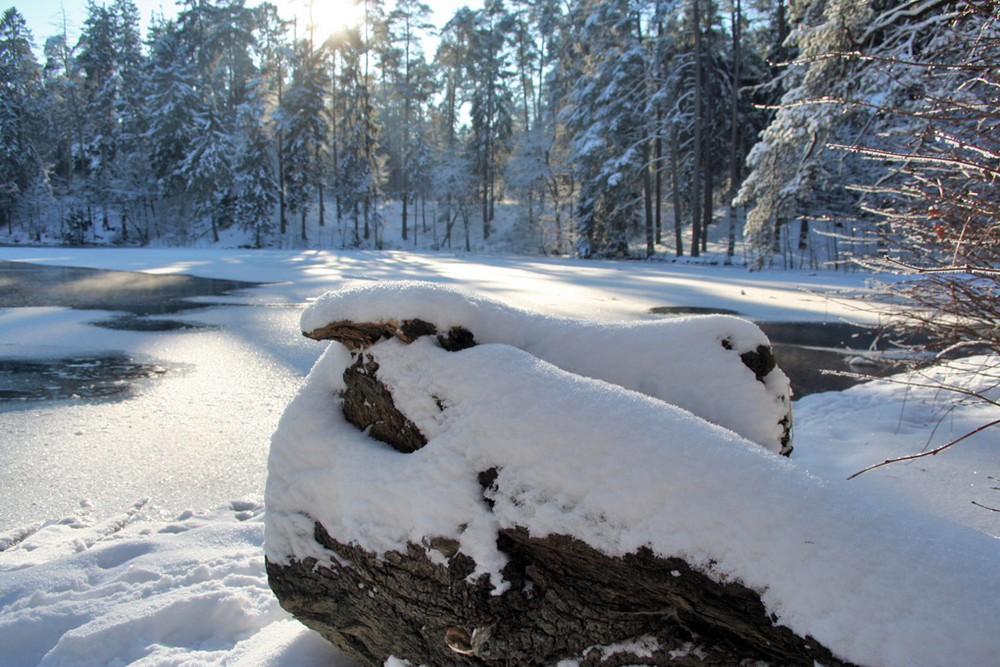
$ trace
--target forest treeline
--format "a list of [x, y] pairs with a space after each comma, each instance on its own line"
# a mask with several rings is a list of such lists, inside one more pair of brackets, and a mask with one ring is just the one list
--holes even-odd
[[708, 225], [724, 225], [730, 258], [743, 225], [755, 265], [841, 259], [842, 249], [886, 230], [885, 217], [866, 210], [874, 194], [867, 187], [899, 178], [891, 159], [876, 156], [929, 125], [918, 110], [936, 99], [935, 87], [960, 85], [932, 65], [953, 65], [968, 57], [955, 48], [931, 64], [923, 61], [942, 46], [993, 29], [993, 17], [969, 0], [743, 0], [488, 0], [481, 9], [460, 8], [440, 29], [430, 25], [431, 8], [417, 0], [361, 0], [362, 24], [328, 35], [304, 21], [286, 21], [269, 2], [250, 7], [244, 0], [184, 0], [175, 17], [154, 19], [145, 37], [132, 0], [88, 1], [86, 24], [74, 44], [65, 31], [36, 44], [16, 8], [7, 9], [0, 22], [0, 227], [82, 243], [94, 226], [113, 231], [121, 243], [183, 242], [206, 230], [216, 241], [220, 230], [238, 224], [259, 247], [307, 235], [307, 218], [335, 228], [343, 247], [383, 247], [385, 202], [396, 201], [402, 242], [427, 233], [427, 202], [432, 202], [434, 246], [468, 248], [471, 234], [490, 239], [499, 201], [516, 204], [516, 234], [524, 250], [618, 257], [666, 252], [696, 256], [705, 250]]

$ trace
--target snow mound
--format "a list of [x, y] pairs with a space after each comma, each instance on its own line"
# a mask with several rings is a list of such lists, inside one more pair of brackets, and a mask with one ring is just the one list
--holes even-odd
[[[769, 612], [800, 636], [812, 636], [846, 660], [869, 665], [994, 665], [1000, 655], [1000, 635], [993, 626], [1000, 613], [997, 570], [1000, 542], [971, 530], [917, 513], [882, 495], [854, 493], [855, 487], [820, 479], [794, 463], [636, 387], [667, 387], [673, 378], [655, 378], [664, 347], [657, 328], [640, 325], [592, 325], [527, 315], [484, 300], [409, 284], [383, 284], [324, 296], [302, 316], [306, 332], [337, 320], [373, 321], [419, 317], [440, 326], [468, 326], [483, 345], [448, 353], [427, 336], [409, 344], [390, 339], [368, 349], [398, 406], [428, 438], [426, 446], [408, 455], [367, 437], [344, 419], [337, 398], [350, 357], [343, 345], [331, 343], [286, 411], [272, 440], [266, 496], [265, 554], [279, 565], [311, 558], [329, 565], [331, 555], [313, 539], [314, 522], [320, 522], [334, 539], [378, 553], [401, 551], [431, 535], [453, 538], [478, 566], [473, 577], [488, 573], [498, 593], [505, 588], [501, 572], [506, 559], [495, 543], [498, 528], [522, 526], [533, 535], [570, 534], [612, 557], [647, 547], [662, 557], [677, 556], [719, 580], [738, 580], [759, 592]], [[736, 349], [760, 341], [754, 329], [731, 324]], [[485, 499], [476, 476], [490, 468], [499, 472]], [[681, 357], [697, 357], [701, 351], [681, 350]], [[697, 373], [680, 382], [697, 384]]]
[[418, 319], [430, 322], [443, 332], [458, 326], [472, 331], [478, 343], [498, 343], [513, 346], [571, 373], [597, 379], [677, 405], [775, 451], [790, 449], [790, 388], [788, 378], [776, 367], [758, 379], [753, 370], [736, 360], [741, 355], [756, 355], [759, 348], [771, 346], [765, 334], [753, 323], [733, 316], [711, 315], [642, 322], [601, 323], [564, 318], [517, 309], [499, 301], [468, 294], [453, 288], [416, 281], [386, 281], [357, 284], [323, 295], [303, 312], [300, 323], [303, 332], [313, 332], [335, 322], [379, 322]]

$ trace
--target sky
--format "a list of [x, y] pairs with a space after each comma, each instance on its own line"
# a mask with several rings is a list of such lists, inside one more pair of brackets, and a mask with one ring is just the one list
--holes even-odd
[[[40, 51], [48, 37], [61, 32], [64, 10], [68, 31], [73, 35], [78, 35], [86, 18], [86, 2], [81, 0], [17, 0], [13, 4], [24, 17], [35, 39], [36, 45]], [[335, 32], [357, 11], [350, 0], [317, 0], [314, 18], [330, 32]], [[176, 14], [177, 3], [172, 0], [133, 0], [138, 7], [144, 34], [151, 17], [162, 12], [166, 17]], [[438, 25], [443, 25], [459, 6], [466, 5], [474, 6], [481, 4], [475, 0], [434, 0], [428, 3], [434, 12], [433, 21]], [[304, 19], [307, 15], [307, 0], [273, 0], [284, 17], [290, 18], [298, 13]], [[258, 0], [247, 0], [247, 4], [252, 6], [259, 4]], [[389, 0], [386, 5], [391, 7], [393, 3]], [[10, 4], [0, 4], [5, 9]]]

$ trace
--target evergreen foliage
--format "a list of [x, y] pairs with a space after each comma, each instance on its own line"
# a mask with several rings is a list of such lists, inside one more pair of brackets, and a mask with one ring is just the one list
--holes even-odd
[[[285, 21], [273, 4], [248, 5], [248, 0], [183, 0], [174, 19], [155, 19], [143, 43], [133, 0], [90, 1], [81, 37], [74, 45], [65, 30], [45, 41], [41, 67], [17, 10], [4, 12], [0, 45], [0, 135], [0, 221], [10, 235], [19, 230], [59, 237], [68, 225], [78, 232], [82, 214], [93, 231], [125, 243], [214, 239], [230, 223], [252, 231], [256, 246], [306, 243], [306, 216], [325, 226], [334, 217], [329, 236], [339, 246], [383, 247], [383, 204], [398, 200], [404, 242], [433, 238], [434, 247], [471, 247], [473, 238], [491, 239], [499, 202], [518, 215], [506, 243], [511, 249], [612, 257], [702, 253], [711, 226], [727, 211], [732, 239], [742, 223], [740, 206], [747, 206], [745, 233], [755, 267], [817, 260], [816, 244], [825, 244], [834, 260], [843, 260], [845, 243], [870, 231], [890, 231], [883, 217], [855, 211], [875, 195], [846, 187], [893, 177], [889, 165], [832, 146], [895, 150], [893, 137], [908, 136], [918, 125], [881, 112], [882, 107], [914, 108], [916, 75], [845, 54], [915, 57], [948, 31], [949, 16], [972, 0], [776, 0], [591, 0], [567, 5], [553, 0], [489, 0], [478, 8], [463, 7], [434, 35], [429, 6], [417, 0], [358, 0], [361, 24], [327, 35], [317, 25]], [[860, 249], [885, 248], [885, 238]]]
[[32, 37], [26, 26], [23, 16], [14, 8], [9, 8], [0, 19], [0, 224], [13, 225], [20, 204], [24, 204], [31, 188], [43, 175], [39, 173], [41, 155], [35, 141], [38, 135], [41, 109], [37, 106], [41, 77], [41, 71], [32, 53]]

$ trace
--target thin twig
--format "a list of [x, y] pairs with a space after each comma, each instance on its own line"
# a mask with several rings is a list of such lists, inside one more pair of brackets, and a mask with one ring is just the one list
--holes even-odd
[[926, 451], [919, 453], [895, 458], [887, 459], [880, 463], [874, 464], [858, 471], [846, 479], [850, 480], [866, 472], [889, 464], [922, 458], [928, 456], [933, 456], [974, 435], [989, 428], [1000, 424], [1000, 419], [999, 419], [980, 426], [964, 435], [945, 444], [933, 450]]
[[821, 369], [821, 373], [835, 376], [848, 377], [863, 380], [874, 380], [889, 383], [928, 389], [944, 390], [1000, 407], [1000, 401], [994, 400], [979, 392], [955, 385], [931, 379], [919, 372], [916, 373], [926, 379], [927, 383], [916, 381], [910, 375], [905, 379], [898, 379], [892, 376], [878, 377], [867, 374], [829, 369]]
[[967, 264], [963, 265], [952, 265], [941, 267], [918, 267], [890, 257], [884, 257], [880, 260], [886, 264], [918, 274], [951, 273], [967, 273], [971, 275], [992, 276], [1000, 275], [1000, 269], [988, 267], [978, 267]]
[[979, 507], [986, 509], [993, 512], [1000, 512], [1000, 509], [995, 508], [984, 505], [975, 501], [971, 501], [972, 504]]

